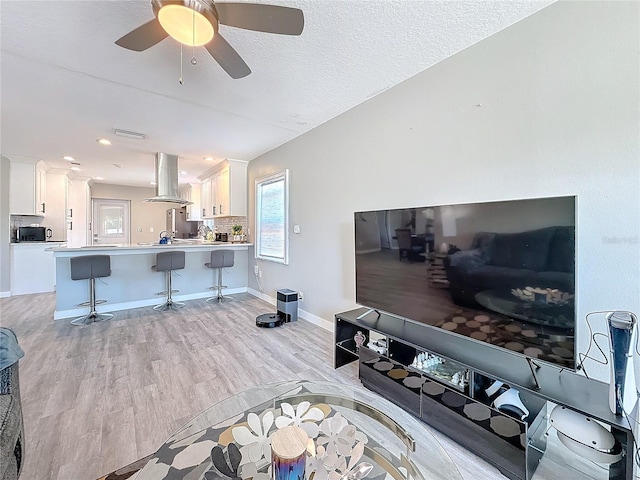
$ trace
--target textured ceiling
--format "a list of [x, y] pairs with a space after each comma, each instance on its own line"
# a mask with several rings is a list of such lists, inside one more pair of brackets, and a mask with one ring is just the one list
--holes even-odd
[[[153, 17], [150, 1], [0, 1], [1, 153], [10, 158], [38, 158], [55, 168], [69, 168], [62, 155], [71, 155], [82, 164], [79, 175], [105, 178], [101, 182], [127, 185], [148, 185], [153, 179], [153, 152], [164, 151], [180, 155], [180, 169], [189, 172], [180, 181], [191, 180], [214, 164], [202, 159], [206, 156], [250, 160], [284, 143], [548, 5], [552, 1], [476, 1], [348, 0], [268, 1], [304, 10], [305, 27], [301, 37], [273, 35], [221, 26], [220, 31], [253, 70], [248, 77], [233, 81], [201, 47], [195, 49], [196, 67], [189, 63], [193, 49], [184, 47], [184, 85], [180, 86], [180, 46], [170, 38], [144, 52], [134, 52], [118, 47], [112, 42]], [[146, 140], [132, 140], [113, 136], [113, 127], [145, 133]], [[113, 145], [106, 148], [95, 143], [98, 137], [111, 138]]]

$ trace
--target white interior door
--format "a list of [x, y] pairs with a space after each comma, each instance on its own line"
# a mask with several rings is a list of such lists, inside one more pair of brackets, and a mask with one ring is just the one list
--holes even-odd
[[130, 244], [130, 201], [126, 200], [98, 199], [93, 199], [92, 212], [92, 245], [126, 245]]

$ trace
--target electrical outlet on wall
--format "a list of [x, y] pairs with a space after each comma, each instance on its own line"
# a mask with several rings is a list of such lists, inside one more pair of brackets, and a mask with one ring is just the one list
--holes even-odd
[[254, 275], [258, 275], [259, 273], [259, 269], [258, 265], [255, 265], [254, 268]]
[[262, 278], [262, 270], [259, 270], [258, 274], [259, 278]]

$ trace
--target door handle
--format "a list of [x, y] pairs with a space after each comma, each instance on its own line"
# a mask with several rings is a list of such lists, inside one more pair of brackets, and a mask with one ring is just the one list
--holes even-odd
[[45, 211], [45, 204], [43, 201], [42, 206], [42, 212], [44, 215]]
[[216, 213], [216, 207], [214, 204], [212, 207], [213, 214], [215, 217]]
[[219, 206], [219, 214], [221, 215], [223, 214], [222, 205], [221, 203]]
[[206, 215], [206, 209], [204, 208], [202, 208], [202, 216], [205, 217]]

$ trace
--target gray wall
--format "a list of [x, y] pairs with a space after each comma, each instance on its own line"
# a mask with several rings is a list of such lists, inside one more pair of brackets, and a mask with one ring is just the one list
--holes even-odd
[[[286, 144], [252, 161], [249, 166], [249, 223], [254, 229], [254, 179], [289, 167], [291, 184], [290, 221], [301, 226], [301, 235], [291, 234], [289, 266], [257, 262], [263, 272], [262, 284], [266, 294], [274, 298], [276, 289], [289, 288], [306, 293], [301, 309], [331, 322], [335, 313], [355, 306], [353, 224], [353, 211], [566, 195], [577, 195], [577, 286], [579, 350], [585, 352], [589, 340], [583, 319], [589, 311], [618, 308], [640, 313], [640, 196], [638, 85], [639, 6], [638, 2], [559, 2], [437, 65]], [[601, 369], [593, 374], [608, 379], [608, 373]], [[252, 274], [249, 288], [259, 288]]]
[[5, 157], [0, 156], [0, 295], [7, 294], [10, 290], [10, 265], [9, 254], [10, 232], [9, 191], [9, 175], [10, 161]]

